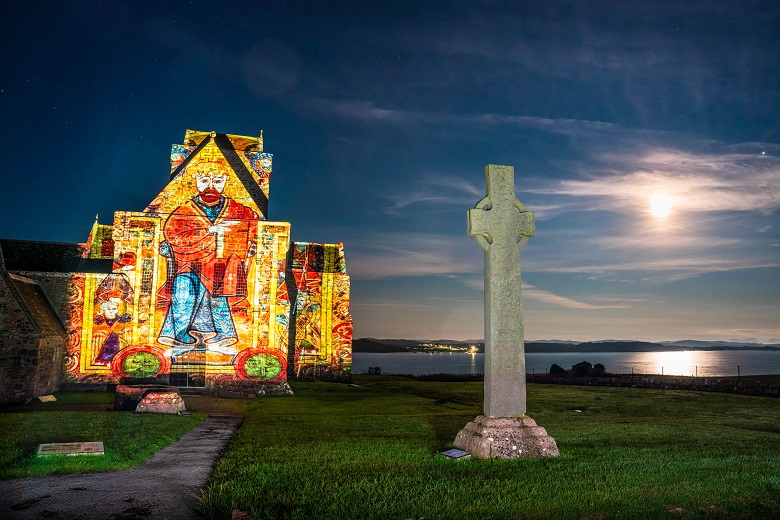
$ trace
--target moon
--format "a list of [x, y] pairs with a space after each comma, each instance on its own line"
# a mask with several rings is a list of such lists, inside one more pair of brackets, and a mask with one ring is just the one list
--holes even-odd
[[667, 216], [670, 214], [672, 207], [672, 200], [667, 194], [656, 194], [651, 197], [650, 204], [650, 210], [652, 215], [658, 218], [662, 218]]

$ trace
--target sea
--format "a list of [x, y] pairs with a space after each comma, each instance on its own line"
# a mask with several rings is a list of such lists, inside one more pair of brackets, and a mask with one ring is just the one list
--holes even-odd
[[[705, 377], [720, 376], [736, 376], [780, 374], [780, 351], [733, 350], [713, 351], [687, 350], [686, 351], [573, 353], [526, 353], [526, 373], [546, 373], [554, 363], [568, 370], [579, 362], [586, 361], [594, 365], [598, 363], [603, 364], [607, 372], [619, 374], [656, 374]], [[484, 353], [429, 352], [370, 353], [354, 352], [352, 374], [367, 374], [369, 367], [378, 367], [383, 374], [399, 374], [424, 375], [441, 373], [452, 374], [475, 374], [484, 372]]]

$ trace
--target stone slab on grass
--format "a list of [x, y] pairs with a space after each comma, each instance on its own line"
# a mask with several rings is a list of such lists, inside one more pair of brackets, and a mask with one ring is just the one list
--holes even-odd
[[101, 440], [96, 442], [82, 442], [60, 443], [45, 443], [38, 446], [37, 456], [60, 455], [76, 456], [77, 455], [104, 455], [104, 445]]

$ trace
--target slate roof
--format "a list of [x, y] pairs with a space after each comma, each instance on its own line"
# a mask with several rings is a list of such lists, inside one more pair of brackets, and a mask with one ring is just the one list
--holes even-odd
[[66, 332], [64, 327], [52, 306], [41, 288], [36, 281], [12, 273], [8, 273], [9, 278], [22, 301], [20, 302], [25, 313], [38, 331], [45, 336], [66, 336]]
[[43, 242], [24, 240], [0, 239], [0, 254], [3, 258], [6, 271], [57, 272], [112, 273], [113, 261], [109, 259], [91, 259], [82, 257], [84, 247], [80, 244], [74, 243]]

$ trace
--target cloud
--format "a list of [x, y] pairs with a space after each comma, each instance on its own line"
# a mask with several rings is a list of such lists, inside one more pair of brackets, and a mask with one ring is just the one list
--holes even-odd
[[574, 309], [591, 310], [598, 310], [611, 309], [626, 308], [629, 306], [624, 304], [614, 305], [596, 305], [583, 302], [557, 295], [529, 284], [523, 283], [523, 298], [529, 300], [548, 305]]
[[544, 262], [531, 265], [527, 261], [525, 271], [532, 272], [586, 274], [603, 275], [604, 273], [629, 272], [648, 273], [644, 280], [650, 280], [655, 279], [669, 281], [679, 280], [696, 276], [707, 273], [766, 268], [780, 268], [780, 261], [765, 261], [743, 257], [730, 259], [703, 255], [678, 258], [659, 258], [613, 263], [592, 262], [573, 265], [551, 265]]
[[635, 232], [631, 235], [588, 236], [588, 242], [591, 246], [604, 250], [629, 249], [636, 251], [645, 250], [655, 251], [654, 258], [660, 254], [668, 257], [670, 253], [669, 248], [673, 249], [674, 254], [678, 254], [684, 250], [697, 250], [721, 248], [736, 248], [745, 243], [742, 238], [720, 236], [707, 232], [698, 233], [685, 230], [675, 229], [671, 227], [664, 227], [660, 233], [658, 229], [647, 229]]
[[423, 122], [430, 113], [415, 112], [392, 109], [378, 108], [372, 101], [358, 100], [343, 100], [333, 99], [313, 98], [301, 101], [303, 108], [316, 110], [322, 113], [332, 114], [349, 119], [398, 123], [404, 123]]
[[[591, 162], [574, 165], [580, 178], [549, 181], [538, 179], [526, 191], [551, 202], [556, 223], [568, 222], [565, 228], [555, 227], [538, 232], [547, 239], [533, 254], [526, 255], [525, 268], [530, 271], [590, 274], [600, 276], [604, 273], [630, 273], [640, 280], [677, 280], [711, 272], [780, 267], [780, 261], [767, 245], [775, 242], [768, 234], [773, 228], [768, 221], [780, 208], [780, 156], [773, 154], [762, 154], [758, 150], [780, 151], [775, 145], [749, 143], [727, 146], [715, 143], [689, 142], [690, 151], [667, 147], [646, 147], [596, 154]], [[664, 193], [672, 199], [672, 215], [663, 219], [654, 218], [650, 212], [649, 198], [656, 193]], [[577, 255], [561, 255], [559, 250], [564, 247]]]
[[[698, 154], [665, 149], [646, 152], [633, 162], [623, 155], [611, 154], [611, 172], [602, 178], [594, 176], [585, 180], [561, 180], [542, 190], [546, 195], [560, 201], [533, 210], [543, 214], [549, 206], [559, 219], [567, 218], [563, 214], [576, 208], [580, 211], [607, 208], [620, 215], [631, 214], [631, 218], [613, 218], [608, 214], [589, 220], [579, 216], [564, 228], [553, 226], [538, 233], [533, 249], [523, 255], [524, 272], [581, 274], [615, 282], [654, 282], [679, 280], [707, 273], [780, 267], [774, 248], [756, 243], [759, 228], [750, 215], [763, 219], [780, 201], [780, 162], [773, 156], [757, 156], [744, 152]], [[390, 232], [354, 240], [350, 249], [350, 272], [357, 279], [476, 274], [480, 277], [460, 281], [473, 289], [481, 289], [481, 258], [478, 253], [463, 254], [470, 238], [421, 233]], [[423, 217], [430, 203], [452, 207], [470, 207], [482, 194], [482, 187], [453, 175], [425, 174], [412, 192], [390, 197], [386, 214], [398, 215], [422, 206]], [[663, 220], [650, 217], [646, 199], [652, 191], [651, 186], [663, 186], [677, 202], [674, 214]], [[614, 307], [577, 302], [567, 304], [579, 308], [607, 308]], [[552, 304], [554, 297], [536, 293], [536, 297]], [[627, 173], [617, 173], [626, 162], [632, 167]]]
[[372, 101], [356, 100], [336, 100], [319, 98], [302, 101], [306, 108], [351, 119], [372, 122], [382, 122], [404, 124], [433, 124], [444, 125], [459, 124], [470, 127], [509, 126], [519, 128], [531, 128], [558, 134], [573, 135], [584, 131], [611, 132], [615, 131], [620, 127], [614, 123], [566, 118], [553, 118], [493, 113], [456, 113], [421, 111], [411, 111], [399, 109], [377, 107]]
[[602, 155], [599, 170], [583, 168], [584, 179], [565, 179], [545, 188], [528, 191], [550, 195], [565, 196], [579, 201], [580, 209], [634, 212], [639, 208], [647, 208], [650, 195], [662, 193], [671, 197], [674, 212], [706, 212], [749, 211], [769, 215], [780, 209], [780, 157], [755, 153], [698, 153], [672, 149], [650, 149], [639, 156], [611, 154]]
[[349, 252], [349, 273], [355, 279], [381, 279], [397, 277], [407, 277], [456, 274], [477, 272], [481, 267], [481, 255], [477, 253], [466, 255], [462, 254], [462, 248], [466, 240], [473, 240], [469, 237], [451, 237], [421, 233], [408, 233], [392, 232], [374, 234], [371, 238], [356, 242]]
[[484, 188], [455, 175], [440, 175], [422, 175], [419, 181], [415, 183], [413, 191], [407, 192], [392, 192], [386, 197], [390, 202], [390, 206], [385, 209], [386, 214], [397, 215], [410, 208], [417, 206], [425, 207], [430, 204], [456, 206], [462, 208], [472, 207], [485, 193]]
[[[309, 99], [311, 109], [366, 123], [415, 125], [466, 126], [473, 128], [508, 127], [537, 130], [572, 137], [573, 150], [582, 158], [551, 159], [562, 178], [536, 176], [527, 178], [523, 185], [523, 200], [540, 221], [551, 222], [539, 228], [533, 252], [524, 254], [524, 271], [572, 273], [603, 277], [607, 272], [609, 282], [672, 281], [712, 272], [779, 267], [780, 262], [769, 254], [777, 249], [756, 243], [758, 233], [768, 233], [772, 228], [765, 220], [780, 210], [780, 146], [769, 143], [742, 143], [730, 145], [698, 139], [682, 133], [626, 128], [608, 122], [489, 113], [466, 114], [382, 108], [369, 101]], [[482, 272], [476, 261], [463, 261], [462, 252], [449, 248], [447, 237], [430, 237], [430, 243], [407, 239], [408, 235], [384, 235], [403, 246], [392, 248], [378, 244], [350, 249], [351, 271], [361, 278], [441, 275]], [[471, 207], [484, 193], [484, 186], [457, 172], [453, 174], [419, 173], [406, 190], [386, 190], [385, 215], [425, 217], [432, 206], [447, 209]], [[657, 219], [650, 214], [650, 196], [661, 192], [672, 198], [672, 214], [665, 219]]]

